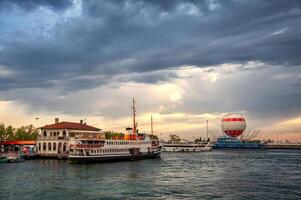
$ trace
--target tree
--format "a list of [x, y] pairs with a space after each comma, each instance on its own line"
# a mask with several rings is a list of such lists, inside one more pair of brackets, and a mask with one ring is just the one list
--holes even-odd
[[149, 135], [150, 137], [150, 139], [154, 140], [158, 140], [158, 136], [156, 135]]
[[36, 140], [38, 135], [38, 133], [36, 129], [33, 125], [23, 126], [19, 128], [16, 129], [9, 125], [10, 126], [5, 127], [5, 126], [2, 122], [0, 125], [0, 142], [6, 141], [6, 140], [10, 141], [17, 140]]
[[202, 142], [202, 138], [201, 137], [196, 139], [195, 140], [196, 143]]
[[115, 138], [119, 138], [123, 137], [124, 134], [111, 131], [106, 131], [104, 132], [105, 134], [105, 138], [108, 139], [112, 139], [114, 137]]
[[180, 142], [179, 141], [181, 140], [179, 136], [175, 134], [171, 134], [170, 137], [170, 141]]
[[6, 139], [12, 141], [10, 140], [15, 140], [15, 128], [14, 128], [10, 125], [6, 127], [6, 136], [7, 134], [6, 138], [7, 137]]
[[4, 124], [2, 122], [0, 125], [0, 142], [4, 141], [5, 140], [7, 135], [6, 134], [6, 129]]
[[33, 125], [29, 125], [27, 126], [23, 126], [19, 128], [17, 128], [15, 135], [15, 140], [35, 140], [37, 138], [38, 134], [36, 130]]

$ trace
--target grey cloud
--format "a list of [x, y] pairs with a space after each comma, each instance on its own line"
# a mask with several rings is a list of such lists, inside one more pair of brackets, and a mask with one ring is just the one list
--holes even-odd
[[51, 9], [58, 10], [62, 10], [72, 5], [72, 0], [1, 0], [0, 3], [0, 12], [2, 8], [3, 10], [8, 9], [14, 6], [18, 6], [20, 8], [30, 11], [37, 8], [41, 6], [47, 7]]
[[[204, 82], [190, 84], [195, 86], [190, 89], [190, 88], [184, 93], [182, 101], [176, 105], [176, 107], [165, 111], [167, 112], [178, 111], [182, 112], [199, 113], [211, 113], [218, 112], [222, 113], [235, 112], [246, 112], [248, 117], [261, 125], [264, 125], [270, 121], [277, 121], [298, 116], [300, 116], [301, 110], [301, 105], [300, 101], [301, 97], [301, 93], [300, 86], [296, 85], [298, 81], [298, 74], [300, 74], [300, 66], [285, 68], [281, 66], [272, 66], [268, 67], [263, 67], [260, 69], [252, 71], [241, 71], [225, 74], [221, 74], [216, 82], [207, 84]], [[290, 76], [281, 78], [277, 78], [278, 75], [282, 75], [286, 73]]]
[[[0, 56], [0, 64], [18, 73], [10, 79], [16, 84], [7, 84], [6, 80], [0, 80], [3, 89], [9, 89], [21, 87], [40, 87], [55, 86], [67, 91], [95, 87], [105, 83], [114, 76], [133, 73], [145, 73], [184, 65], [207, 66], [213, 66], [224, 63], [239, 63], [254, 60], [274, 64], [281, 64], [288, 66], [300, 64], [301, 40], [301, 29], [299, 25], [301, 21], [300, 1], [275, 1], [271, 2], [261, 1], [146, 1], [82, 1], [82, 15], [58, 23], [50, 34], [50, 37], [27, 40], [8, 41], [1, 39], [2, 50]], [[71, 81], [74, 77], [93, 76], [94, 75], [102, 76], [103, 80], [86, 79], [80, 83]], [[175, 78], [172, 76], [152, 76], [153, 82]], [[277, 35], [272, 35], [285, 27], [286, 31]], [[210, 8], [212, 2], [216, 3], [216, 8]], [[29, 1], [28, 6], [32, 4], [36, 5], [34, 1]], [[61, 5], [68, 5], [64, 3], [57, 3]], [[48, 5], [47, 0], [43, 4]], [[147, 79], [140, 79], [142, 82]]]

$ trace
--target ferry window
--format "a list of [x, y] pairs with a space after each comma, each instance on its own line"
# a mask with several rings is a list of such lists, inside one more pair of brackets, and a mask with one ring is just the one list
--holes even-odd
[[51, 143], [49, 141], [48, 146], [48, 150], [51, 151]]
[[53, 149], [55, 152], [56, 148], [56, 143], [53, 143]]

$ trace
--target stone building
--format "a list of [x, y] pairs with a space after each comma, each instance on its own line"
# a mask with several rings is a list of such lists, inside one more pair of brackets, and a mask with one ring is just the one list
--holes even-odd
[[36, 143], [37, 147], [37, 155], [43, 157], [48, 157], [67, 158], [69, 151], [69, 147], [72, 142], [78, 138], [89, 138], [93, 139], [96, 138], [100, 139], [105, 137], [102, 130], [85, 124], [81, 119], [80, 123], [68, 122], [62, 121], [64, 122], [59, 122], [59, 118], [55, 118], [55, 123], [53, 124], [43, 126], [39, 128], [39, 135]]

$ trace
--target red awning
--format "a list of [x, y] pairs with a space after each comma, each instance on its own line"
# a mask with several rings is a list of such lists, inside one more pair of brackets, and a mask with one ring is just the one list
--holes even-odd
[[36, 141], [34, 140], [16, 140], [12, 141], [4, 141], [0, 143], [0, 145], [35, 145], [36, 143]]

